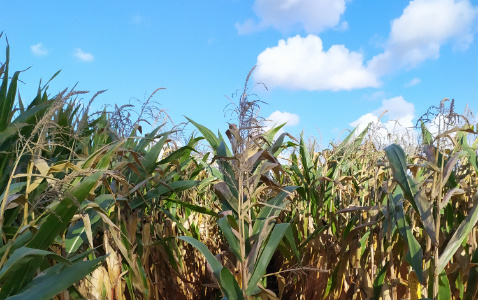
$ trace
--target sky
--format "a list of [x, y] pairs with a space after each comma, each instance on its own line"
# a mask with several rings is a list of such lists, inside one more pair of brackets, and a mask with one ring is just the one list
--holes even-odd
[[[11, 70], [29, 69], [21, 74], [19, 89], [23, 100], [29, 103], [34, 97], [41, 78], [45, 83], [57, 70], [62, 71], [50, 84], [49, 91], [52, 96], [67, 87], [91, 92], [81, 98], [86, 103], [97, 91], [108, 90], [94, 102], [94, 108], [99, 109], [104, 105], [127, 104], [135, 99], [144, 100], [158, 88], [163, 88], [152, 97], [177, 125], [188, 117], [216, 132], [228, 130], [227, 122], [235, 122], [228, 104], [239, 99], [236, 93], [242, 90], [249, 71], [256, 66], [249, 83], [249, 96], [264, 102], [261, 106], [260, 115], [269, 121], [265, 125], [288, 122], [284, 130], [294, 135], [315, 136], [324, 148], [331, 141], [345, 137], [343, 132], [371, 122], [378, 122], [389, 129], [397, 122], [405, 128], [412, 127], [421, 115], [445, 98], [455, 99], [456, 111], [460, 113], [467, 107], [478, 114], [478, 45], [475, 39], [478, 27], [478, 1], [460, 0], [366, 0], [276, 0], [130, 1], [116, 0], [50, 1], [0, 0], [0, 31], [5, 32], [0, 42], [0, 48], [5, 49], [7, 36], [10, 47]], [[5, 60], [4, 50], [0, 50], [0, 62]], [[386, 114], [378, 120], [386, 109]]]

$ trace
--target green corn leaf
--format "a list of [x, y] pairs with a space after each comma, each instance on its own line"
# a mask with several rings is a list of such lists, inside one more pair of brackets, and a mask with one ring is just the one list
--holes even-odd
[[[70, 227], [67, 233], [65, 240], [65, 250], [68, 255], [77, 251], [82, 244], [87, 240], [86, 229], [84, 225], [84, 221], [80, 218], [74, 225]], [[100, 206], [105, 211], [109, 209], [114, 203], [114, 199], [113, 195], [109, 194], [104, 194], [97, 197], [94, 202]], [[98, 214], [94, 209], [88, 209], [86, 212], [90, 220], [92, 232], [95, 233], [98, 227], [101, 223], [101, 218]]]
[[423, 121], [421, 121], [421, 125], [422, 137], [423, 143], [426, 145], [433, 145], [433, 138], [431, 134], [425, 125]]
[[370, 125], [369, 123], [362, 131], [354, 140], [353, 146], [354, 148], [355, 149], [361, 145], [369, 129]]
[[[53, 100], [48, 100], [47, 102], [41, 103], [30, 108], [24, 112], [19, 115], [12, 123], [17, 125], [22, 124], [27, 124], [34, 125], [37, 121], [49, 107], [53, 104]], [[29, 127], [25, 127], [26, 130]]]
[[0, 132], [4, 131], [10, 122], [10, 119], [15, 99], [18, 79], [20, 73], [19, 71], [15, 72], [10, 82], [10, 86], [8, 88], [9, 72], [9, 54], [10, 50], [9, 45], [7, 45], [6, 54], [6, 60], [4, 66], [4, 70], [2, 83], [0, 89]]
[[81, 204], [82, 202], [90, 192], [94, 185], [100, 180], [102, 174], [101, 172], [97, 172], [85, 178], [82, 182], [72, 189], [62, 201], [58, 205], [55, 209], [54, 213], [50, 214], [40, 228], [28, 245], [29, 247], [41, 249], [45, 249], [53, 242], [57, 235], [67, 227], [71, 219], [78, 209], [77, 204]]
[[47, 257], [56, 261], [62, 263], [66, 265], [71, 265], [71, 261], [55, 253], [46, 250], [34, 249], [26, 247], [22, 247], [15, 250], [6, 262], [0, 271], [0, 283], [5, 282], [7, 277], [13, 276], [17, 276], [24, 270], [22, 270], [25, 263], [31, 261], [33, 258], [38, 257], [42, 258]]
[[328, 225], [326, 225], [324, 226], [318, 227], [300, 244], [298, 248], [299, 250], [303, 248], [305, 246], [316, 236], [323, 231], [328, 228]]
[[190, 119], [186, 117], [186, 119], [190, 122], [198, 129], [214, 150], [215, 151], [217, 151], [218, 145], [219, 147], [221, 141], [219, 139], [214, 133], [204, 126], [197, 123]]
[[96, 168], [99, 170], [106, 170], [110, 164], [111, 160], [116, 153], [117, 151], [120, 147], [126, 140], [124, 139], [112, 145], [111, 146], [109, 150], [103, 155], [98, 163], [97, 162]]
[[395, 144], [393, 144], [385, 148], [385, 152], [390, 164], [392, 171], [394, 179], [398, 182], [404, 194], [405, 199], [409, 201], [417, 213], [420, 215], [423, 214], [419, 210], [416, 203], [415, 204], [414, 196], [416, 193], [416, 185], [412, 178], [409, 177], [407, 173], [407, 164], [406, 157], [405, 153], [401, 147]]
[[266, 269], [278, 245], [283, 238], [287, 230], [291, 225], [287, 223], [282, 223], [274, 226], [274, 228], [259, 258], [256, 262], [256, 264], [248, 283], [247, 289], [246, 293], [250, 296], [254, 294], [257, 289], [257, 285], [261, 279], [266, 273]]
[[270, 148], [270, 152], [276, 157], [280, 154], [281, 148], [282, 147], [285, 136], [289, 135], [286, 133], [282, 133], [276, 140], [272, 146]]
[[35, 278], [18, 293], [7, 298], [9, 300], [33, 299], [46, 300], [51, 298], [85, 277], [96, 269], [106, 258], [106, 255], [93, 260], [83, 261], [76, 262], [72, 265], [60, 269], [56, 272], [45, 272], [39, 275]]
[[[268, 222], [266, 220], [273, 216], [278, 216], [281, 211], [280, 207], [284, 207], [288, 203], [283, 200], [299, 187], [293, 186], [284, 187], [284, 191], [279, 192], [278, 194], [267, 202], [271, 206], [264, 206], [257, 217], [253, 227], [252, 237], [253, 236], [259, 233], [263, 230], [263, 226]], [[272, 224], [268, 225], [272, 227]]]
[[220, 218], [217, 223], [220, 228], [225, 236], [229, 246], [236, 257], [239, 261], [243, 262], [244, 260], [242, 256], [241, 255], [239, 242], [237, 238], [233, 232], [233, 230], [230, 224], [229, 224], [227, 216], [223, 216], [225, 217]]
[[169, 133], [170, 132], [166, 132], [158, 134], [156, 133], [161, 129], [162, 125], [156, 128], [148, 134], [143, 138], [139, 139], [139, 141], [133, 149], [136, 152], [145, 152], [147, 147], [151, 143], [156, 139], [161, 137]]
[[166, 198], [163, 199], [163, 200], [168, 202], [172, 202], [178, 204], [179, 204], [192, 210], [193, 211], [204, 214], [212, 216], [216, 218], [220, 216], [214, 211], [206, 207], [195, 205], [191, 203], [185, 202], [178, 199]]
[[147, 153], [141, 161], [141, 164], [146, 172], [147, 175], [151, 174], [154, 170], [155, 166], [156, 168], [158, 158], [161, 151], [168, 138], [168, 134], [164, 136], [156, 143], [153, 146]]
[[270, 143], [272, 143], [274, 140], [275, 135], [279, 132], [279, 130], [283, 128], [287, 123], [283, 123], [283, 124], [276, 126], [275, 126], [264, 133], [264, 138]]
[[478, 174], [478, 157], [474, 149], [469, 147], [465, 147], [464, 150], [465, 151], [468, 158], [476, 173]]
[[452, 299], [451, 294], [450, 286], [448, 278], [445, 272], [446, 271], [442, 271], [439, 276], [438, 279], [439, 279], [438, 296], [438, 300], [447, 300]]
[[373, 283], [373, 295], [372, 300], [379, 300], [382, 293], [382, 289], [385, 278], [385, 276], [387, 272], [389, 262], [387, 262], [379, 271]]
[[0, 259], [8, 250], [8, 253], [10, 253], [21, 247], [22, 247], [27, 243], [29, 242], [33, 235], [31, 231], [29, 230], [25, 230], [24, 232], [17, 236], [15, 240], [12, 239], [8, 241], [5, 245], [0, 248]]
[[26, 126], [29, 124], [22, 123], [18, 123], [20, 124], [10, 125], [5, 129], [6, 130], [0, 132], [0, 145], [6, 141], [8, 139], [14, 136], [18, 133], [21, 128]]
[[[78, 205], [84, 200], [91, 190], [101, 177], [103, 173], [97, 172], [87, 177], [79, 184], [69, 191], [61, 202], [55, 207], [53, 212], [47, 216], [45, 220], [41, 225], [39, 229], [28, 243], [27, 247], [43, 250], [47, 249], [54, 241], [60, 233], [65, 230], [78, 208]], [[24, 271], [14, 277], [8, 277], [0, 292], [0, 299], [3, 299], [10, 295], [17, 293], [23, 286], [32, 280], [35, 272], [43, 260], [41, 257], [34, 257], [29, 261], [24, 263], [19, 267]]]
[[158, 164], [158, 158], [161, 151], [168, 138], [168, 134], [166, 132], [163, 137], [157, 142], [153, 146], [140, 161], [142, 168], [141, 172], [143, 177], [138, 176], [136, 173], [132, 173], [131, 177], [129, 181], [135, 184], [137, 184], [144, 179], [151, 175]]
[[220, 271], [219, 275], [220, 281], [219, 281], [223, 291], [224, 297], [223, 299], [228, 300], [243, 300], [244, 298], [241, 290], [236, 280], [229, 270], [227, 268], [223, 267]]
[[302, 135], [301, 134], [300, 145], [300, 156], [303, 170], [304, 178], [309, 185], [311, 180], [310, 173], [312, 167], [312, 163], [311, 161], [309, 152], [305, 143]]
[[441, 273], [444, 269], [457, 250], [460, 246], [463, 241], [469, 234], [475, 225], [478, 220], [478, 208], [477, 210], [478, 202], [478, 192], [473, 197], [473, 207], [466, 218], [463, 220], [441, 254], [438, 262], [437, 269], [434, 271], [437, 273]]
[[[475, 296], [477, 292], [478, 288], [478, 285], [475, 283], [478, 282], [478, 266], [475, 266], [470, 268], [468, 275], [468, 279], [466, 291], [464, 296], [464, 300], [471, 300], [476, 299]], [[476, 249], [473, 253], [472, 257], [471, 262], [477, 264], [478, 262], [478, 249]]]
[[352, 138], [353, 136], [354, 138], [355, 131], [356, 131], [358, 127], [357, 127], [353, 129], [343, 141], [339, 144], [338, 148], [340, 149], [346, 147], [349, 142]]
[[223, 175], [218, 169], [214, 167], [202, 160], [198, 161], [198, 163], [205, 169], [214, 177], [221, 180], [224, 180], [224, 176]]
[[195, 149], [189, 146], [186, 146], [182, 147], [172, 153], [165, 158], [158, 162], [158, 164], [162, 164], [169, 163], [180, 158], [184, 156], [189, 156], [192, 150], [193, 151], [197, 153], [197, 152]]
[[149, 190], [145, 196], [145, 201], [141, 198], [137, 198], [130, 202], [131, 209], [136, 209], [143, 205], [149, 204], [154, 198], [158, 199], [163, 195], [172, 192], [178, 193], [184, 191], [193, 187], [197, 185], [198, 181], [192, 180], [185, 180], [183, 181], [176, 181], [168, 183], [167, 186], [161, 185], [157, 188]]
[[425, 228], [429, 238], [430, 238], [433, 245], [438, 245], [438, 242], [436, 238], [435, 223], [433, 216], [433, 206], [427, 197], [425, 189], [421, 189], [415, 196], [415, 201], [420, 212], [420, 219], [422, 223]]
[[292, 228], [292, 226], [289, 226], [286, 231], [285, 236], [288, 242], [290, 249], [291, 247], [292, 252], [296, 258], [300, 266], [301, 265], [302, 265], [300, 258], [300, 255], [296, 246], [296, 243], [294, 238], [294, 234]]
[[238, 210], [238, 202], [237, 197], [235, 197], [231, 190], [229, 186], [226, 182], [220, 182], [214, 185], [214, 189], [216, 194], [224, 205], [226, 202], [236, 213]]
[[[410, 227], [405, 219], [402, 205], [395, 203], [396, 221], [397, 227], [402, 237], [408, 244], [409, 250], [406, 256], [406, 260], [410, 263], [417, 276], [418, 280], [423, 284], [425, 283], [425, 278], [423, 272], [423, 251], [420, 245], [414, 236]], [[394, 200], [399, 199], [399, 197], [395, 197]]]
[[222, 265], [203, 243], [191, 237], [182, 236], [178, 238], [190, 244], [196, 248], [204, 255], [212, 270], [214, 275], [220, 286], [221, 290], [223, 294], [226, 299], [243, 299], [243, 296], [238, 284], [228, 269], [222, 266]]

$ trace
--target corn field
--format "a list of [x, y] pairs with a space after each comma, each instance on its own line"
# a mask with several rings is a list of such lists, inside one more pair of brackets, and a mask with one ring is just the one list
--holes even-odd
[[236, 107], [237, 122], [217, 134], [200, 124], [200, 116], [187, 120], [197, 131], [181, 144], [176, 129], [168, 130], [165, 122], [143, 135], [143, 117], [132, 123], [121, 107], [113, 111], [90, 112], [90, 105], [81, 104], [76, 97], [85, 93], [67, 89], [55, 96], [47, 94], [48, 84], [39, 86], [37, 95], [29, 102], [20, 96], [17, 88], [20, 72], [9, 71], [9, 49], [7, 45], [5, 59], [0, 68], [0, 299], [342, 299], [478, 299], [478, 209], [477, 127], [469, 119], [454, 113], [454, 101], [442, 101], [436, 112], [444, 121], [435, 135], [427, 129], [425, 117], [420, 120], [417, 140], [407, 144], [399, 140], [383, 147], [377, 144], [371, 125], [361, 132], [353, 130], [342, 141], [320, 150], [312, 140], [280, 132], [283, 124], [264, 132], [258, 113], [258, 102], [247, 100], [247, 83]]

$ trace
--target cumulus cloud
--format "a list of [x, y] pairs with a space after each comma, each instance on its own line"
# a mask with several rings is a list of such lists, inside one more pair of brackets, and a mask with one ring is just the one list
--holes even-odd
[[235, 24], [239, 34], [244, 34], [270, 27], [283, 31], [288, 31], [292, 29], [303, 29], [309, 33], [318, 33], [324, 31], [325, 29], [334, 27], [339, 24], [341, 15], [345, 12], [345, 0], [255, 0], [253, 7], [253, 11], [260, 20], [256, 22], [250, 19], [241, 24]]
[[324, 50], [322, 40], [318, 37], [314, 35], [309, 35], [305, 38], [298, 36], [293, 37], [286, 40], [280, 40], [277, 46], [268, 48], [259, 55], [257, 59], [257, 66], [255, 72], [255, 79], [264, 83], [268, 86], [278, 86], [289, 89], [316, 90], [314, 91], [327, 90], [331, 90], [335, 91], [369, 87], [377, 87], [380, 85], [379, 80], [375, 74], [367, 69], [363, 63], [363, 54], [351, 51], [342, 45], [334, 45], [327, 50]]
[[74, 54], [73, 55], [80, 60], [86, 62], [90, 62], [94, 61], [94, 56], [90, 53], [86, 52], [79, 48], [75, 48], [74, 50]]
[[375, 129], [375, 136], [385, 143], [393, 142], [394, 138], [406, 136], [411, 142], [415, 139], [416, 135], [413, 122], [415, 110], [414, 104], [407, 101], [401, 96], [382, 101], [382, 106], [370, 113], [363, 115], [358, 119], [348, 125], [353, 127], [357, 127], [357, 131], [360, 132], [365, 129], [368, 124], [372, 123]]
[[420, 83], [421, 81], [421, 79], [417, 77], [415, 77], [405, 84], [405, 87], [409, 87], [414, 86]]
[[280, 130], [279, 130], [278, 134], [280, 134], [284, 132], [284, 128], [287, 127], [297, 126], [300, 122], [300, 118], [297, 114], [291, 113], [285, 111], [281, 112], [280, 111], [276, 111], [271, 114], [271, 115], [267, 117], [264, 126], [265, 124], [265, 128], [266, 131], [272, 128], [283, 124], [286, 123], [286, 125]]
[[43, 43], [40, 43], [30, 46], [31, 51], [33, 55], [38, 56], [45, 56], [48, 54], [48, 50], [44, 47]]
[[477, 8], [472, 5], [469, 0], [412, 0], [404, 10], [401, 16], [391, 22], [391, 30], [388, 39], [386, 43], [384, 52], [374, 57], [368, 64], [371, 69], [379, 75], [385, 74], [400, 68], [411, 68], [428, 59], [436, 59], [439, 57], [440, 49], [444, 44], [451, 42], [457, 48], [465, 49], [470, 45], [473, 40], [473, 35], [472, 28], [478, 12]]
[[[385, 75], [398, 70], [413, 68], [425, 60], [438, 58], [442, 45], [451, 44], [456, 48], [466, 49], [473, 40], [474, 28], [478, 14], [478, 8], [473, 6], [469, 0], [412, 0], [399, 18], [392, 20], [390, 34], [383, 45], [384, 51], [365, 62], [362, 54], [348, 49], [343, 45], [333, 45], [328, 49], [324, 49], [322, 41], [318, 36], [310, 34], [306, 37], [295, 36], [286, 40], [280, 40], [277, 46], [265, 49], [258, 57], [255, 78], [269, 86], [290, 89], [317, 91], [324, 90], [338, 91], [380, 86], [380, 79]], [[295, 0], [281, 0], [273, 5], [271, 0], [256, 0], [254, 7], [257, 15], [261, 18], [261, 22], [257, 24], [251, 19], [237, 26], [239, 33], [253, 32], [262, 26], [271, 26], [282, 29], [299, 23], [308, 32], [319, 32], [329, 27], [339, 30], [348, 28], [346, 21], [340, 21], [340, 17], [345, 9], [345, 1], [317, 1]], [[315, 13], [314, 5], [324, 5], [329, 9], [327, 19], [308, 17]], [[412, 86], [420, 83], [420, 78], [414, 78], [405, 86]]]

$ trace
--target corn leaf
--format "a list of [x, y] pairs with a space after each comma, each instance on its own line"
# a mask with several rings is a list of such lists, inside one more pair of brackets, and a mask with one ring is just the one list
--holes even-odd
[[234, 233], [228, 220], [227, 216], [223, 216], [225, 217], [220, 218], [218, 222], [217, 222], [224, 235], [225, 236], [229, 246], [236, 257], [239, 261], [243, 262], [243, 258], [241, 255], [239, 241]]
[[473, 207], [468, 214], [468, 215], [461, 223], [443, 251], [440, 256], [437, 267], [435, 271], [437, 273], [441, 273], [444, 269], [457, 250], [460, 246], [463, 241], [469, 234], [475, 225], [478, 220], [478, 208], [477, 210], [478, 202], [478, 192], [473, 197]]
[[58, 272], [44, 272], [36, 277], [17, 294], [9, 297], [7, 299], [11, 300], [32, 299], [45, 300], [53, 297], [62, 291], [66, 289], [92, 272], [106, 259], [106, 255], [93, 260], [75, 262], [72, 266], [68, 266], [58, 270]]
[[222, 292], [225, 299], [243, 299], [243, 296], [238, 284], [234, 277], [227, 268], [223, 267], [222, 265], [203, 243], [191, 237], [182, 236], [178, 238], [190, 244], [199, 250], [205, 257], [212, 270], [215, 277], [220, 286]]
[[281, 241], [286, 233], [287, 229], [291, 226], [287, 223], [282, 223], [274, 226], [274, 228], [258, 260], [257, 258], [255, 267], [251, 277], [249, 280], [246, 293], [250, 296], [257, 292], [257, 285], [261, 279], [266, 273], [266, 269], [273, 255], [276, 250], [278, 245]]
[[[410, 263], [417, 276], [418, 280], [423, 284], [425, 283], [425, 279], [422, 266], [423, 264], [423, 251], [420, 245], [414, 236], [410, 227], [405, 219], [402, 205], [400, 203], [399, 205], [395, 204], [396, 220], [397, 227], [402, 237], [407, 243], [409, 248], [408, 252], [406, 256], [406, 260]], [[394, 200], [398, 198], [399, 197], [395, 197]]]

